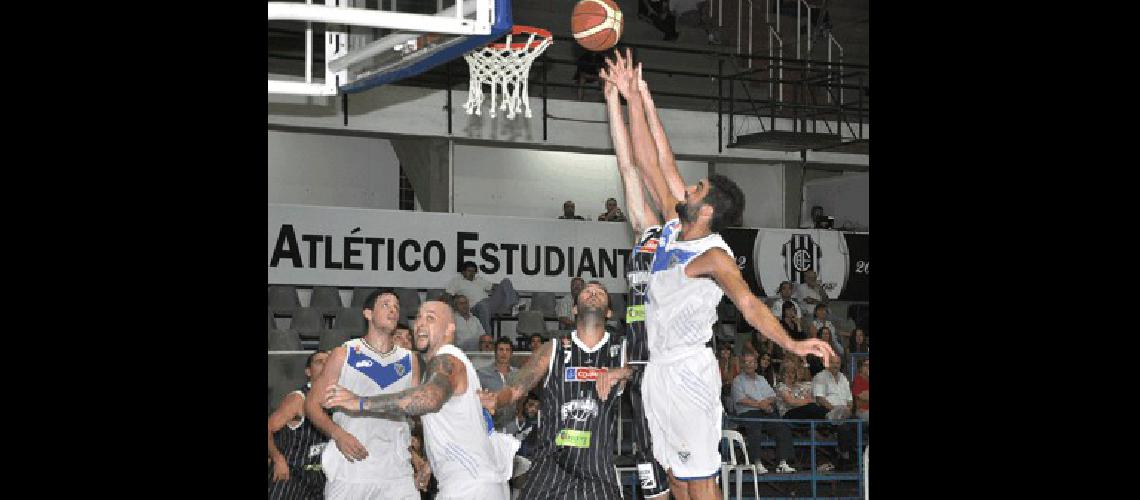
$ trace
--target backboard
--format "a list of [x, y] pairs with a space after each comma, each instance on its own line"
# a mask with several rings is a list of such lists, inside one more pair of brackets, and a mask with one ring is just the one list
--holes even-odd
[[416, 75], [494, 41], [510, 31], [512, 24], [510, 0], [294, 0], [268, 2], [269, 93], [323, 96], [357, 92]]

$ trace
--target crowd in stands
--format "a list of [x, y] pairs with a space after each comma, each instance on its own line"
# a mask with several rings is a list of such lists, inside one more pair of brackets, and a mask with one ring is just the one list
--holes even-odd
[[[770, 420], [816, 420], [837, 423], [817, 426], [839, 443], [832, 460], [819, 460], [818, 471], [853, 471], [860, 452], [856, 450], [856, 424], [839, 422], [851, 418], [862, 420], [864, 444], [869, 430], [869, 336], [862, 326], [851, 327], [830, 313], [828, 293], [819, 285], [814, 272], [808, 272], [804, 284], [782, 283], [768, 305], [792, 339], [818, 338], [828, 342], [838, 356], [826, 361], [813, 355], [803, 357], [787, 352], [757, 332], [736, 338], [746, 340], [738, 345], [724, 340], [715, 344], [722, 385], [721, 395], [726, 416], [725, 428], [743, 431], [749, 453], [758, 473], [790, 473], [811, 468], [803, 454], [797, 456], [794, 442], [806, 426]], [[585, 283], [581, 277], [569, 280], [569, 294], [556, 299], [552, 313], [541, 314], [538, 329], [527, 329], [519, 322], [517, 345], [507, 338], [495, 338], [490, 322], [491, 315], [516, 312], [520, 298], [507, 279], [495, 286], [479, 276], [474, 263], [465, 263], [461, 273], [447, 283], [442, 293], [431, 298], [452, 304], [456, 328], [455, 345], [464, 351], [493, 353], [493, 363], [476, 371], [482, 387], [496, 392], [505, 385], [508, 376], [526, 361], [514, 355], [516, 349], [534, 351], [546, 338], [569, 332], [574, 326], [572, 308]], [[270, 419], [271, 458], [270, 463], [270, 487], [288, 476], [311, 477], [311, 463], [287, 463], [285, 456], [297, 453], [278, 434], [292, 430], [302, 415], [297, 409], [308, 389], [302, 388], [283, 399]], [[540, 404], [538, 393], [532, 392], [510, 408], [497, 408], [492, 426], [523, 441], [517, 456], [526, 458], [532, 449]], [[413, 351], [413, 334], [406, 323], [399, 322], [392, 338], [397, 345]], [[765, 434], [775, 441], [774, 457], [766, 453]], [[854, 359], [857, 370], [852, 381], [845, 375]], [[547, 330], [544, 322], [557, 320], [556, 328]], [[416, 353], [421, 366], [425, 366], [422, 354]], [[311, 371], [319, 370], [322, 357]], [[310, 379], [316, 375], [305, 368]], [[310, 355], [308, 365], [315, 363]]]

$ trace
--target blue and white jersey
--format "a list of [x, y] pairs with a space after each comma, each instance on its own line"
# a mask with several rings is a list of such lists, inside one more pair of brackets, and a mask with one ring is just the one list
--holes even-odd
[[690, 261], [711, 248], [720, 248], [734, 258], [732, 251], [719, 234], [714, 233], [696, 240], [681, 241], [677, 240], [681, 226], [679, 219], [674, 218], [664, 225], [654, 254], [650, 272], [646, 310], [646, 326], [651, 362], [668, 363], [681, 359], [704, 348], [713, 335], [712, 327], [717, 319], [716, 308], [723, 296], [723, 292], [716, 282], [709, 278], [687, 278], [684, 271]]
[[[350, 464], [333, 442], [328, 445], [322, 454], [322, 467], [329, 481], [346, 481], [356, 483], [365, 483], [407, 478], [411, 480], [413, 474], [408, 447], [410, 443], [410, 428], [406, 419], [396, 419], [362, 415], [356, 412], [338, 409], [331, 415], [334, 422], [358, 440], [368, 451], [368, 458]], [[376, 352], [358, 337], [345, 342], [347, 355], [337, 383], [361, 397], [368, 397], [399, 392], [412, 387], [412, 352], [395, 345], [394, 350], [384, 355]]]

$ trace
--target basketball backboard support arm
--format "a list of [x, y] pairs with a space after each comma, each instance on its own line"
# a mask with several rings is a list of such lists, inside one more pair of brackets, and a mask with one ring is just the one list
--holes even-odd
[[[291, 21], [306, 22], [306, 38], [311, 38], [312, 22], [326, 24], [325, 78], [323, 83], [313, 81], [311, 68], [313, 59], [311, 43], [306, 40], [305, 55], [305, 81], [269, 79], [269, 93], [330, 96], [343, 92], [357, 92], [415, 75], [493, 41], [510, 31], [512, 24], [510, 0], [455, 0], [455, 5], [431, 15], [357, 8], [363, 3], [350, 0], [323, 0], [323, 5], [313, 5], [314, 0], [303, 3], [268, 2], [268, 20], [273, 21]], [[347, 33], [331, 31], [333, 27], [346, 25], [399, 31], [359, 48], [349, 46]], [[413, 48], [400, 60], [375, 67], [376, 61], [390, 56], [391, 50], [406, 46]], [[430, 50], [417, 50], [423, 33], [444, 35], [444, 43], [434, 42]], [[373, 67], [360, 64], [370, 61]]]

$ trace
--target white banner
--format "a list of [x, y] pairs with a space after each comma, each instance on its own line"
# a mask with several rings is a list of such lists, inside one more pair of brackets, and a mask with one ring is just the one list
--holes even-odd
[[570, 278], [575, 276], [602, 281], [612, 293], [626, 292], [625, 266], [634, 238], [628, 223], [564, 220], [274, 204], [268, 204], [268, 284], [351, 286], [384, 286], [414, 288], [442, 288], [458, 273], [460, 263], [472, 260], [479, 268], [479, 275], [494, 284], [507, 277], [519, 291], [568, 292]]

